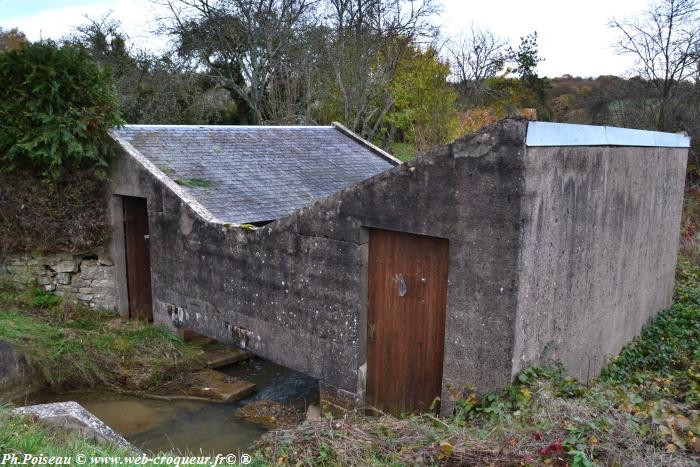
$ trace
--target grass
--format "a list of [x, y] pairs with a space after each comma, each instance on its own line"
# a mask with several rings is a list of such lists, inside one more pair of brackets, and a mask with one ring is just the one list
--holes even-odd
[[[700, 461], [700, 248], [700, 191], [686, 194], [674, 303], [670, 309], [664, 311], [587, 386], [567, 377], [561, 368], [531, 368], [522, 372], [510, 387], [478, 399], [474, 394], [458, 399], [455, 412], [446, 418], [429, 415], [365, 417], [351, 412], [341, 419], [328, 419], [268, 433], [259, 444], [254, 466], [275, 463], [281, 465], [549, 465], [583, 467], [598, 465], [697, 465]], [[163, 328], [121, 322], [112, 314], [71, 307], [53, 295], [36, 290], [20, 292], [3, 285], [0, 289], [0, 339], [7, 339], [38, 362], [47, 380], [58, 387], [78, 381], [89, 385], [101, 382], [139, 388], [158, 384], [176, 372], [176, 367], [196, 361], [197, 353]], [[91, 442], [62, 433], [50, 431], [28, 418], [12, 417], [6, 407], [0, 407], [0, 451], [65, 455], [96, 452], [125, 456], [118, 448], [94, 446]]]
[[68, 304], [56, 295], [33, 288], [20, 292], [8, 283], [0, 284], [0, 339], [10, 343], [18, 350], [27, 354], [36, 370], [53, 389], [60, 390], [94, 386], [98, 384], [134, 390], [148, 389], [170, 380], [185, 370], [201, 365], [201, 348], [185, 343], [164, 326], [122, 321], [115, 313], [92, 310], [83, 306]]
[[[258, 447], [256, 464], [307, 465], [565, 465], [584, 467], [595, 465], [697, 465], [700, 452], [700, 267], [685, 255], [680, 255], [673, 307], [663, 312], [605, 368], [601, 376], [587, 386], [565, 376], [561, 368], [531, 368], [523, 372], [509, 388], [477, 400], [473, 394], [459, 400], [454, 414], [443, 419], [430, 415], [366, 417], [354, 414], [268, 433]], [[42, 363], [47, 379], [60, 386], [79, 377], [81, 381], [107, 382], [141, 387], [161, 381], [168, 375], [152, 369], [172, 359], [186, 363], [190, 351], [182, 342], [163, 328], [118, 322], [113, 314], [69, 307], [53, 295], [34, 290], [19, 292], [6, 286], [0, 290], [0, 338], [10, 341]], [[124, 456], [128, 454], [116, 447], [94, 445], [91, 441], [46, 428], [31, 419], [11, 416], [7, 407], [0, 407], [0, 452], [39, 453], [46, 455], [74, 455], [78, 453]]]
[[446, 418], [422, 415], [399, 418], [387, 415], [377, 418], [348, 414], [345, 418], [303, 425], [295, 429], [269, 433], [259, 445], [259, 456], [287, 465], [333, 465], [339, 462], [350, 465], [464, 464], [469, 465], [569, 465], [573, 466], [614, 465], [697, 465], [700, 442], [700, 268], [682, 257], [679, 264], [674, 306], [664, 312], [606, 368], [600, 377], [587, 386], [567, 377], [561, 368], [531, 368], [522, 372], [511, 387], [478, 400], [473, 394], [459, 400], [454, 414]]
[[417, 150], [412, 144], [408, 143], [392, 143], [389, 149], [389, 153], [398, 159], [403, 162], [407, 162], [415, 158], [417, 154]]
[[[156, 387], [175, 378], [187, 370], [203, 366], [200, 346], [185, 343], [165, 327], [135, 322], [124, 322], [114, 313], [94, 310], [64, 302], [62, 298], [36, 288], [18, 290], [8, 283], [0, 283], [0, 339], [10, 343], [18, 350], [27, 354], [37, 373], [55, 390], [63, 390], [100, 385], [117, 389], [144, 390]], [[11, 406], [0, 404], [0, 454], [18, 454], [20, 463], [24, 454], [47, 456], [74, 456], [79, 453], [88, 456], [106, 456], [116, 458], [100, 465], [121, 465], [117, 459], [133, 455], [121, 447], [112, 445], [96, 445], [92, 440], [55, 428], [48, 428], [30, 417], [15, 416], [11, 414]], [[176, 465], [165, 463], [158, 465]]]
[[[17, 455], [17, 464], [22, 464], [25, 455], [41, 456], [44, 460], [43, 465], [81, 465], [76, 459], [77, 454], [85, 455], [85, 465], [101, 465], [108, 466], [131, 465], [153, 465], [164, 466], [197, 465], [185, 458], [203, 458], [204, 454], [187, 452], [183, 453], [162, 452], [150, 455], [146, 462], [139, 454], [113, 444], [96, 444], [92, 440], [64, 430], [59, 428], [50, 429], [31, 417], [16, 416], [11, 414], [11, 407], [0, 405], [0, 465], [3, 455]], [[64, 462], [58, 460], [48, 461], [50, 457], [63, 458]], [[99, 462], [91, 462], [91, 457], [100, 457]], [[214, 456], [207, 464], [200, 463], [199, 465], [212, 465]], [[13, 464], [11, 458], [5, 464]], [[31, 461], [23, 464], [30, 466]], [[70, 458], [70, 462], [66, 462], [65, 458]], [[178, 458], [183, 459], [179, 463]]]

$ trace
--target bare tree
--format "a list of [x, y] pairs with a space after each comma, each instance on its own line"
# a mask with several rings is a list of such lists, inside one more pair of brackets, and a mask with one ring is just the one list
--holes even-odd
[[338, 94], [344, 123], [366, 138], [373, 138], [382, 126], [386, 115], [393, 105], [388, 87], [396, 72], [396, 68], [411, 44], [423, 41], [429, 42], [436, 36], [437, 30], [431, 23], [432, 16], [438, 11], [433, 0], [326, 0], [322, 26], [328, 31], [329, 39], [326, 45], [324, 62], [330, 67], [334, 92]]
[[318, 116], [316, 112], [320, 98], [324, 95], [324, 77], [328, 75], [328, 69], [321, 56], [325, 50], [327, 35], [323, 28], [312, 26], [302, 32], [290, 46], [285, 56], [280, 59], [265, 94], [264, 104], [266, 119], [270, 122], [276, 124], [295, 124], [318, 123]]
[[484, 84], [486, 79], [495, 76], [504, 69], [506, 58], [506, 47], [508, 42], [487, 29], [481, 28], [472, 24], [469, 32], [449, 41], [447, 45], [447, 51], [450, 58], [452, 73], [460, 87], [461, 92], [468, 105], [474, 105], [477, 98], [485, 92]]
[[697, 70], [699, 56], [698, 51], [698, 40], [700, 36], [700, 24], [696, 0], [661, 0], [653, 4], [638, 17], [621, 20], [613, 19], [610, 23], [610, 27], [617, 29], [621, 35], [616, 45], [618, 53], [632, 56], [635, 60], [634, 73], [646, 81], [654, 88], [657, 102], [654, 107], [656, 111], [655, 125], [658, 130], [672, 130], [672, 115], [674, 106], [678, 105], [678, 91], [682, 82], [691, 78]]
[[83, 47], [99, 65], [110, 67], [112, 74], [121, 116], [129, 123], [208, 123], [216, 121], [234, 107], [233, 102], [228, 93], [194, 70], [188, 68], [185, 63], [173, 59], [172, 54], [159, 55], [133, 47], [129, 38], [123, 30], [121, 23], [108, 14], [101, 17], [87, 18], [87, 22], [77, 27], [64, 41]]
[[340, 120], [363, 136], [370, 138], [378, 134], [392, 105], [389, 87], [398, 65], [410, 47], [432, 41], [437, 31], [430, 21], [437, 10], [433, 0], [151, 0], [166, 4], [170, 12], [164, 30], [175, 38], [178, 55], [187, 58], [218, 78], [237, 100], [238, 107], [249, 111], [251, 124], [266, 121], [277, 123]]
[[240, 106], [246, 107], [252, 123], [258, 124], [264, 120], [265, 97], [272, 81], [282, 72], [283, 65], [299, 31], [303, 30], [316, 0], [155, 0], [167, 5], [171, 14], [165, 30], [175, 38], [180, 56], [189, 57], [206, 66], [207, 71], [219, 78], [223, 86], [231, 92]]

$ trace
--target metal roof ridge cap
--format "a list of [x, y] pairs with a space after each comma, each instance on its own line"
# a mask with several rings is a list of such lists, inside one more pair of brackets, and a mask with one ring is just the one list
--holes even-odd
[[222, 125], [200, 124], [124, 124], [123, 128], [185, 128], [228, 129], [329, 129], [333, 128], [333, 125]]
[[382, 149], [361, 137], [340, 123], [335, 121], [330, 125], [339, 131], [346, 136], [358, 143], [368, 148], [383, 158], [391, 162], [396, 165], [400, 165], [404, 163], [401, 161]]
[[632, 134], [643, 135], [653, 140], [653, 143], [641, 145], [644, 147], [659, 147], [682, 148], [690, 148], [690, 138], [687, 134], [678, 133], [664, 132], [653, 130], [645, 130], [617, 127], [604, 125], [607, 142], [610, 146], [635, 146], [632, 144], [624, 144], [624, 142], [616, 142], [616, 139], [620, 138], [619, 134], [625, 134], [625, 136]]
[[[690, 139], [687, 135], [665, 132], [608, 126], [533, 121], [528, 123], [528, 127], [525, 144], [529, 147], [578, 146], [612, 146], [690, 148]], [[554, 131], [557, 127], [562, 131]]]
[[109, 134], [128, 154], [148, 171], [159, 181], [172, 191], [175, 195], [184, 201], [203, 221], [216, 224], [228, 224], [217, 218], [205, 207], [172, 179], [162, 171], [151, 161], [146, 157], [137, 149], [113, 130], [109, 130]]

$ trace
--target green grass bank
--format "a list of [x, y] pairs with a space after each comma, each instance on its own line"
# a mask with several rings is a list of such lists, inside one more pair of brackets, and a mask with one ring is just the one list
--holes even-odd
[[33, 288], [21, 291], [3, 282], [0, 286], [0, 339], [12, 344], [18, 351], [27, 355], [35, 372], [43, 379], [43, 383], [54, 390], [65, 390], [98, 386], [134, 390], [147, 390], [171, 380], [180, 374], [193, 368], [202, 366], [201, 348], [192, 344], [187, 344], [165, 327], [121, 320], [115, 313], [92, 310], [85, 307], [68, 303], [52, 293]]

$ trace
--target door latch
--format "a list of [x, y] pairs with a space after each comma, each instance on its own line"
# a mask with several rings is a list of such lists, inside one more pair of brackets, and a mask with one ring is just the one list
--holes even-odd
[[369, 325], [368, 334], [368, 338], [369, 342], [374, 342], [375, 340], [375, 336], [376, 328], [375, 324], [371, 324]]
[[397, 277], [398, 287], [398, 294], [400, 297], [404, 297], [407, 293], [407, 287], [405, 279], [402, 273], [399, 273]]

